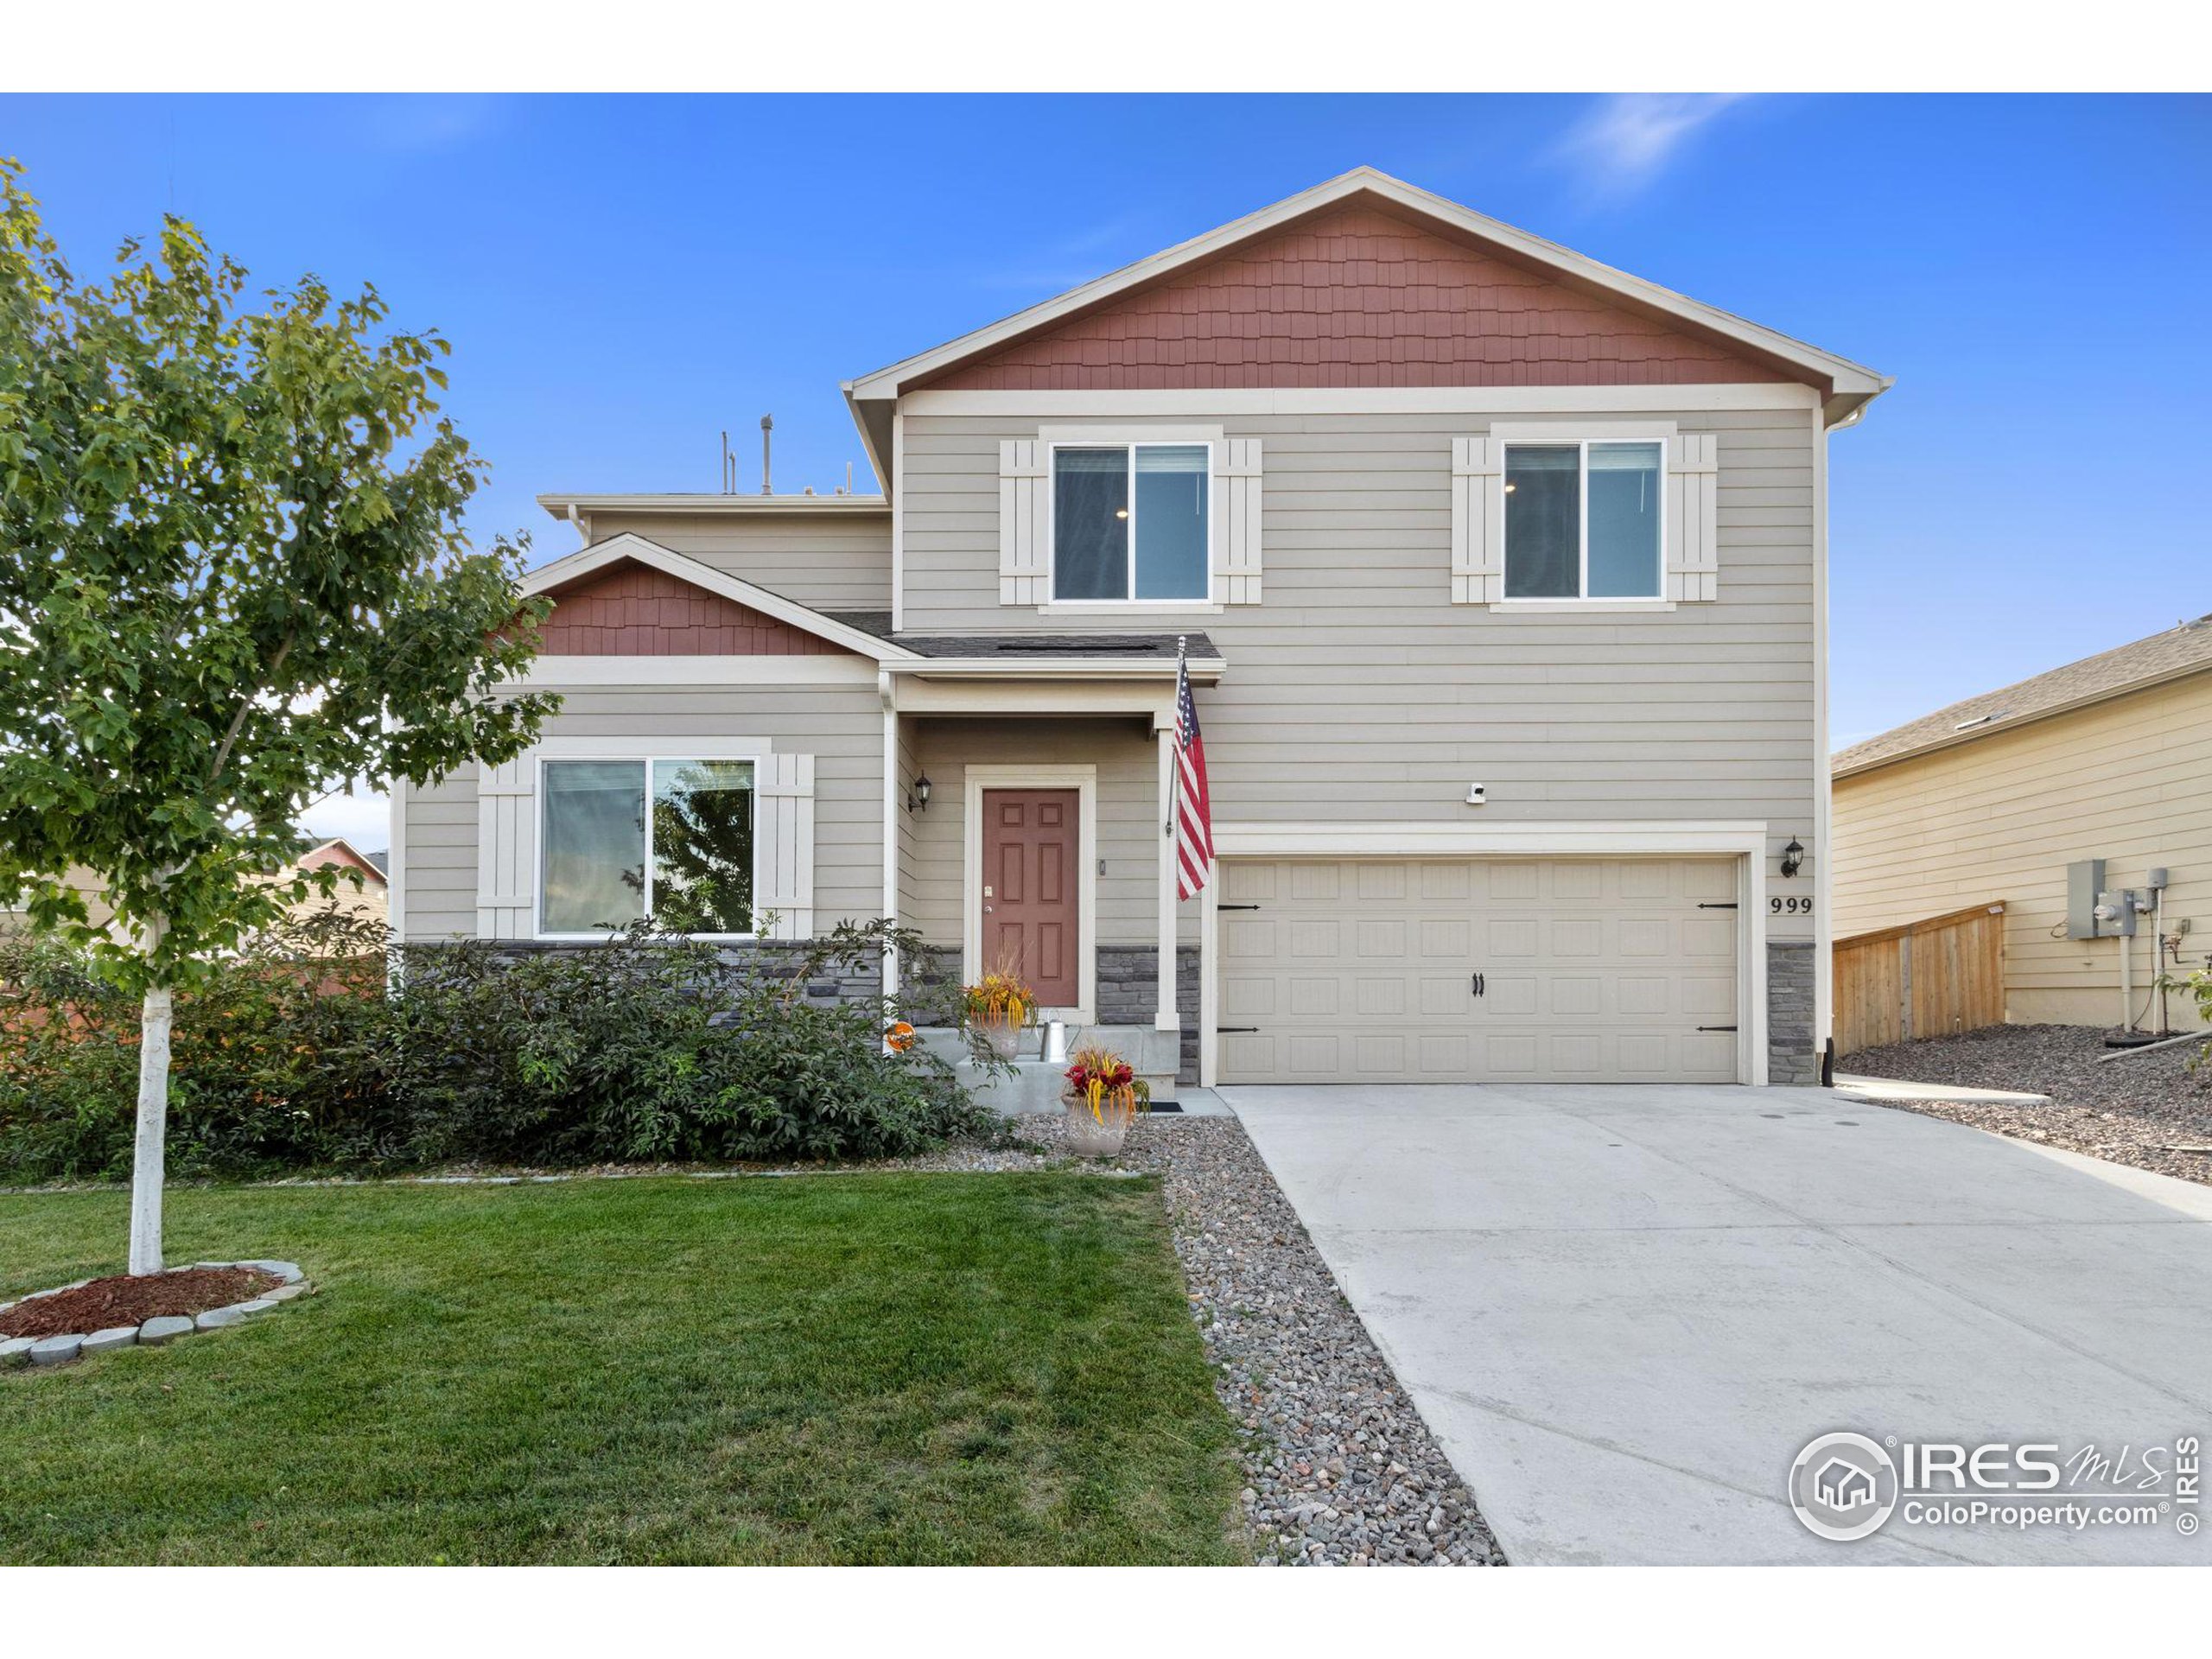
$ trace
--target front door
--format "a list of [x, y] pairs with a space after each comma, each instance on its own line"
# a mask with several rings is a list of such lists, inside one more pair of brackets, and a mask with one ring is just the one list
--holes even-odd
[[1080, 991], [1078, 790], [1069, 789], [988, 789], [982, 791], [982, 961], [978, 971], [1014, 968], [1027, 979], [1041, 1007], [1061, 1009], [1077, 1007]]

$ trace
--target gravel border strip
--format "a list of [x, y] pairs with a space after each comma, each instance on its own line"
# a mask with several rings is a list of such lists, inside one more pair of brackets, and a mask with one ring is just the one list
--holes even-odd
[[2049, 1146], [2202, 1185], [2212, 1185], [2212, 1154], [2180, 1151], [2179, 1147], [2212, 1147], [2212, 1071], [2189, 1068], [2198, 1051], [2194, 1044], [2103, 1065], [2103, 1032], [2096, 1028], [2038, 1025], [1991, 1027], [1961, 1035], [1894, 1045], [1852, 1055], [1844, 1063], [1850, 1071], [1910, 1082], [2001, 1088], [2048, 1095], [2049, 1105], [1905, 1099], [1879, 1103], [2043, 1146]]
[[[1217, 1370], [1216, 1392], [1238, 1426], [1246, 1481], [1239, 1503], [1259, 1565], [1504, 1565], [1504, 1558], [1471, 1496], [1340, 1288], [1239, 1122], [1230, 1117], [1147, 1120], [1130, 1138], [1122, 1163], [1160, 1176], [1192, 1310]], [[1048, 1119], [1029, 1132], [1044, 1146], [1056, 1139], [1062, 1125]]]
[[[98, 1332], [0, 1340], [0, 1370], [28, 1365], [41, 1368], [59, 1367], [85, 1357], [132, 1345], [158, 1346], [186, 1335], [244, 1323], [313, 1290], [297, 1263], [259, 1259], [232, 1262], [199, 1262], [167, 1268], [168, 1273], [245, 1267], [270, 1274], [282, 1281], [278, 1287], [247, 1300], [204, 1311], [195, 1316], [157, 1316], [139, 1325], [118, 1326]], [[79, 1288], [93, 1281], [88, 1279], [32, 1293], [0, 1306], [0, 1313], [25, 1302]]]

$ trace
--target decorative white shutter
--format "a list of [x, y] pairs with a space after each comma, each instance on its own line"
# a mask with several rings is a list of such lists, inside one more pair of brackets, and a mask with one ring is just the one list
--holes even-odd
[[1667, 598], [1681, 602], [1710, 601], [1717, 600], [1717, 438], [1709, 434], [1679, 434], [1669, 443], [1670, 508], [1667, 530], [1669, 545]]
[[1503, 442], [1487, 436], [1470, 436], [1452, 440], [1452, 603], [1486, 604], [1503, 600], [1503, 505], [1502, 486]]
[[477, 937], [488, 939], [527, 939], [534, 935], [537, 804], [535, 795], [537, 754], [530, 753], [494, 768], [480, 768], [478, 786], [480, 829], [478, 855]]
[[1007, 440], [1001, 443], [1000, 541], [1001, 605], [1039, 606], [1050, 599], [1051, 556], [1049, 528], [1049, 445], [1039, 440]]
[[1258, 439], [1222, 439], [1213, 444], [1213, 486], [1218, 493], [1214, 521], [1212, 556], [1215, 599], [1224, 604], [1260, 604], [1262, 597], [1262, 442]]
[[815, 758], [812, 754], [771, 753], [758, 761], [755, 779], [756, 819], [756, 912], [775, 912], [775, 923], [768, 936], [783, 939], [810, 939], [814, 931]]

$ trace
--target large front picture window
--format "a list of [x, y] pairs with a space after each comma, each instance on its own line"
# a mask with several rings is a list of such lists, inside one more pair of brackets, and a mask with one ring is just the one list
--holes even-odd
[[1052, 454], [1053, 594], [1059, 601], [1205, 601], [1209, 593], [1209, 495], [1211, 451], [1206, 444], [1136, 443], [1110, 446], [1060, 446]]
[[1509, 443], [1505, 454], [1505, 597], [1512, 599], [1656, 599], [1662, 596], [1661, 531], [1662, 446], [1656, 442], [1592, 441], [1565, 443]]
[[658, 759], [548, 760], [543, 766], [540, 927], [545, 934], [590, 934], [648, 918], [665, 931], [687, 934], [740, 935], [753, 932], [753, 766], [748, 760]]

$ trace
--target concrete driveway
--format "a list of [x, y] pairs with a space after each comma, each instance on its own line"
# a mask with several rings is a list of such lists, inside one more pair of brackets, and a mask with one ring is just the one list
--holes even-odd
[[[1905, 1442], [2058, 1442], [2064, 1458], [2089, 1442], [2116, 1464], [2193, 1434], [2212, 1449], [2212, 1189], [2014, 1142], [1952, 1124], [1809, 1089], [1543, 1087], [1226, 1088], [1223, 1090], [1516, 1563], [2212, 1561], [2206, 1535], [2183, 1535], [2178, 1510], [2150, 1524], [2080, 1528], [1908, 1524], [1903, 1507], [1871, 1538], [1831, 1543], [1802, 1527], [1786, 1500], [1788, 1471], [1808, 1440], [1840, 1429]], [[2090, 1503], [2145, 1500], [2108, 1480], [2083, 1489]]]

